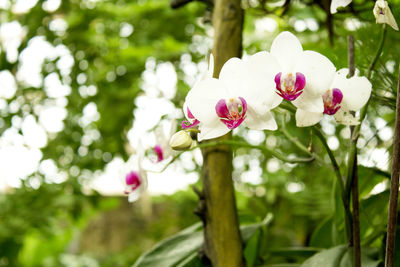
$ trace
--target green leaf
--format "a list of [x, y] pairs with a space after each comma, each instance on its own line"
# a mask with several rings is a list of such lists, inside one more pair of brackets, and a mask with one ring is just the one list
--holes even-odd
[[[196, 266], [200, 267], [205, 266], [197, 256], [197, 252], [201, 247], [204, 241], [201, 223], [197, 223], [185, 229], [175, 235], [164, 240], [159, 243], [151, 250], [140, 257], [132, 267], [140, 267], [161, 266], [165, 267], [172, 266], [189, 267]], [[242, 226], [240, 227], [242, 239], [245, 243], [264, 225], [270, 222], [272, 218], [267, 216], [267, 217], [263, 222], [249, 225]]]
[[[301, 266], [302, 267], [349, 267], [353, 266], [353, 251], [345, 245], [340, 245], [320, 252], [316, 254], [304, 262]], [[361, 254], [361, 265], [364, 267], [376, 267], [379, 265], [379, 261], [376, 261], [370, 258], [368, 252], [370, 252], [368, 248], [362, 249]]]
[[173, 236], [162, 241], [157, 245], [150, 251], [142, 255], [136, 262], [133, 266], [135, 267], [156, 266], [176, 266], [186, 258], [198, 250], [203, 242], [203, 232], [198, 230], [202, 228], [200, 223], [196, 223], [196, 224], [185, 229]]

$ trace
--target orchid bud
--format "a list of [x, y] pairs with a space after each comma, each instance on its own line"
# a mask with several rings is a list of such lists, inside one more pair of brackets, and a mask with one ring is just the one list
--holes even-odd
[[383, 24], [387, 24], [391, 26], [394, 29], [398, 31], [399, 29], [395, 19], [391, 11], [387, 2], [388, 1], [382, 0], [377, 0], [374, 7], [373, 12], [376, 19], [376, 23]]
[[191, 146], [193, 141], [189, 134], [185, 131], [181, 130], [173, 135], [172, 136], [169, 143], [172, 149], [177, 150], [185, 150], [190, 148]]

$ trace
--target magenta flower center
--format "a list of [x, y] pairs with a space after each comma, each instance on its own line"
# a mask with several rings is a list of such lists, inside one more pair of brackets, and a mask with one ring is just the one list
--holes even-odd
[[305, 86], [306, 82], [305, 76], [301, 73], [298, 72], [294, 75], [290, 73], [283, 75], [281, 71], [275, 76], [275, 80], [277, 92], [278, 96], [279, 95], [283, 98], [289, 101], [293, 101], [294, 100], [299, 96], [301, 95]]
[[343, 94], [342, 93], [339, 89], [335, 88], [331, 90], [330, 89], [325, 92], [322, 96], [324, 104], [324, 113], [330, 115], [334, 115], [341, 107], [341, 103], [343, 98]]
[[157, 162], [161, 162], [160, 161], [164, 160], [163, 151], [162, 147], [160, 146], [162, 145], [157, 144], [153, 149], [157, 156]]
[[188, 120], [183, 121], [181, 125], [182, 129], [184, 129], [191, 128], [196, 126], [200, 123], [193, 115], [188, 107], [187, 108], [187, 114]]
[[220, 99], [215, 106], [216, 112], [221, 121], [230, 129], [233, 129], [239, 126], [244, 120], [246, 118], [247, 104], [244, 98], [238, 97], [239, 98]]
[[141, 179], [139, 173], [135, 171], [132, 171], [128, 173], [125, 178], [125, 181], [128, 189], [126, 193], [132, 192], [136, 189], [141, 185]]

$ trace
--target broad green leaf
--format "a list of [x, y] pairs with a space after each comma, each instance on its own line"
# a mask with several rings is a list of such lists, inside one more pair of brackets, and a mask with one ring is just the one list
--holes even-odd
[[200, 247], [203, 242], [203, 232], [198, 230], [202, 229], [201, 228], [201, 222], [187, 228], [175, 235], [162, 241], [157, 245], [150, 251], [146, 253], [139, 258], [134, 265], [134, 267], [157, 266], [174, 266], [178, 265], [181, 261], [188, 257], [196, 251]]
[[[190, 267], [195, 266], [207, 266], [202, 264], [197, 255], [197, 252], [201, 247], [204, 241], [201, 223], [198, 223], [183, 230], [175, 235], [164, 240], [159, 243], [151, 250], [140, 257], [132, 267], [146, 267], [161, 266], [165, 267], [172, 266]], [[240, 228], [243, 242], [247, 242], [260, 228], [263, 225], [271, 221], [268, 219], [260, 223], [242, 226]]]
[[[316, 254], [304, 262], [301, 267], [351, 267], [353, 266], [353, 251], [345, 245], [340, 245], [320, 252]], [[361, 254], [361, 265], [364, 267], [376, 267], [379, 265], [379, 261], [374, 260], [369, 257], [370, 250], [367, 247], [366, 249], [362, 249]]]

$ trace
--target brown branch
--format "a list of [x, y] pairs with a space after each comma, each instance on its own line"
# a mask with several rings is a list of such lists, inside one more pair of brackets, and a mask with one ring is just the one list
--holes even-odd
[[213, 0], [170, 0], [170, 7], [174, 9], [177, 9], [184, 6], [189, 3], [195, 1], [202, 2], [209, 6], [213, 6]]
[[392, 166], [391, 185], [390, 189], [389, 210], [387, 230], [386, 251], [385, 267], [394, 267], [395, 241], [397, 218], [397, 212], [398, 200], [399, 184], [400, 162], [400, 71], [397, 91], [396, 112], [395, 130], [394, 137]]
[[[351, 244], [354, 248], [354, 267], [361, 267], [361, 256], [360, 237], [360, 233], [359, 210], [359, 204], [358, 181], [357, 157], [356, 155], [353, 165], [352, 182], [351, 187], [352, 185], [352, 206], [353, 210], [352, 217], [352, 240]], [[354, 38], [351, 34], [348, 38], [348, 60], [349, 72], [348, 76], [350, 77], [354, 76], [355, 72], [354, 55]], [[351, 128], [351, 134], [354, 130], [354, 127]]]

